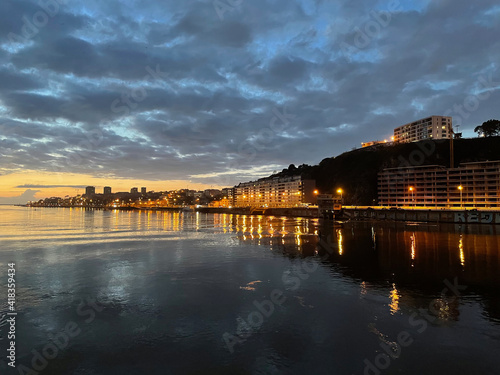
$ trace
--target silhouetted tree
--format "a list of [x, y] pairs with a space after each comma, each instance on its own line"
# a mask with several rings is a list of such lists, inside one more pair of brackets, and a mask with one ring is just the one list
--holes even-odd
[[500, 135], [500, 121], [495, 119], [490, 119], [474, 129], [474, 133], [475, 132], [479, 134], [479, 136], [483, 135], [486, 137], [488, 137]]

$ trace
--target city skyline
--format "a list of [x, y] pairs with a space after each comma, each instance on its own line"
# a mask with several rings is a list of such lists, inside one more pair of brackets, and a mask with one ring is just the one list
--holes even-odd
[[473, 4], [464, 2], [378, 1], [369, 7], [348, 2], [278, 1], [244, 1], [222, 8], [218, 2], [170, 3], [143, 2], [139, 5], [122, 1], [75, 3], [51, 1], [3, 2], [0, 6], [0, 78], [3, 84], [0, 88], [0, 203], [20, 203], [45, 197], [71, 195], [82, 186], [116, 186], [116, 192], [138, 185], [153, 190], [222, 188], [269, 175], [293, 163], [316, 164], [322, 160], [360, 146], [361, 142], [389, 138], [395, 127], [430, 115], [451, 116], [466, 138], [474, 136], [474, 127], [491, 118], [499, 118], [497, 107], [500, 82], [498, 36], [500, 9], [494, 0]]

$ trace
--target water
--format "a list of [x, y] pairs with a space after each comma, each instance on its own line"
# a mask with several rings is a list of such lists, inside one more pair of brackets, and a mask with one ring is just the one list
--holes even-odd
[[[17, 363], [42, 374], [441, 374], [500, 374], [500, 249], [499, 228], [491, 226], [437, 226], [372, 223], [325, 224], [313, 219], [161, 212], [89, 211], [77, 209], [1, 207], [0, 212], [0, 299], [3, 313], [7, 312], [7, 263], [16, 262], [17, 311], [16, 334]], [[4, 318], [0, 340], [2, 373], [23, 373], [6, 366], [7, 338]]]

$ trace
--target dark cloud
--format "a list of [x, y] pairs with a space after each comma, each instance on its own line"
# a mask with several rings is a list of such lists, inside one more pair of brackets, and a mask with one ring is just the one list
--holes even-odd
[[20, 91], [41, 88], [42, 86], [38, 80], [31, 76], [27, 74], [18, 73], [4, 68], [0, 70], [0, 78], [1, 86], [0, 90], [4, 92]]
[[270, 62], [268, 72], [264, 75], [272, 78], [272, 83], [275, 85], [283, 85], [287, 83], [296, 83], [302, 80], [306, 82], [308, 81], [308, 77], [306, 75], [307, 63], [303, 60], [298, 58], [292, 59], [282, 56], [278, 56], [277, 58]]
[[[19, 1], [7, 0], [0, 3], [0, 43], [11, 42], [27, 44], [31, 42], [42, 43], [55, 37], [62, 35], [67, 35], [77, 30], [88, 27], [90, 20], [84, 13], [77, 15], [71, 13], [70, 5], [63, 2], [55, 1]], [[48, 2], [53, 5], [47, 7]]]
[[[366, 5], [350, 1], [245, 1], [218, 14], [211, 1], [126, 3], [115, 1], [60, 4], [31, 35], [26, 35], [37, 12], [44, 11], [37, 1], [7, 1], [0, 3], [0, 174], [27, 169], [43, 171], [68, 171], [98, 176], [152, 179], [192, 179], [197, 182], [232, 184], [291, 164], [313, 163], [358, 146], [363, 141], [387, 138], [397, 125], [434, 114], [450, 114], [470, 136], [474, 127], [488, 118], [499, 118], [500, 74], [499, 8], [494, 0], [473, 3], [461, 1], [411, 2], [376, 1]], [[483, 92], [477, 106], [460, 114], [458, 110], [468, 98]], [[276, 114], [284, 111], [294, 116], [284, 125]]]

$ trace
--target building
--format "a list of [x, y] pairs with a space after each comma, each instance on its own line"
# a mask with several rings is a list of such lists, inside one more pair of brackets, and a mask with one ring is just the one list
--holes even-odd
[[132, 189], [131, 187], [130, 193], [132, 194], [136, 194], [138, 193], [138, 189], [137, 187], [133, 187]]
[[221, 190], [223, 197], [228, 199], [231, 206], [232, 206], [235, 204], [234, 199], [234, 193], [235, 189], [233, 188], [226, 188]]
[[86, 196], [90, 196], [95, 195], [95, 187], [93, 186], [87, 186], [85, 190], [85, 194]]
[[377, 145], [388, 145], [393, 144], [388, 141], [389, 140], [386, 140], [382, 141], [378, 141], [362, 142], [361, 144], [363, 149], [364, 148], [369, 147]]
[[104, 195], [108, 195], [112, 194], [112, 190], [111, 187], [107, 186], [105, 186], [103, 192]]
[[196, 191], [194, 190], [186, 189], [182, 189], [184, 190], [180, 190], [185, 192], [186, 197], [191, 197], [192, 199], [195, 195]]
[[146, 194], [147, 192], [147, 191], [146, 187], [141, 187], [141, 194]]
[[335, 213], [342, 209], [342, 199], [335, 196], [331, 194], [317, 194], [317, 200], [318, 210], [320, 217], [327, 218], [333, 218]]
[[285, 177], [281, 178], [277, 177], [260, 179], [260, 180], [242, 183], [234, 187], [234, 195], [233, 199], [235, 207], [296, 207], [308, 204], [316, 204], [315, 180], [303, 180], [301, 176], [293, 176], [291, 177]]
[[442, 166], [429, 166], [394, 168], [382, 171], [378, 176], [378, 186], [379, 206], [394, 206], [457, 207], [475, 208], [483, 207], [500, 208], [500, 161], [484, 162], [463, 163], [457, 168], [446, 168]]
[[209, 203], [208, 205], [209, 207], [220, 208], [228, 208], [232, 207], [232, 202], [226, 197], [223, 198], [219, 200], [215, 200]]
[[221, 190], [221, 194], [225, 197], [227, 197], [229, 198], [233, 196], [233, 194], [234, 188], [225, 188]]
[[452, 117], [440, 116], [433, 116], [422, 119], [406, 124], [394, 129], [394, 142], [399, 143], [413, 142], [430, 139], [450, 139], [453, 133], [452, 122]]
[[206, 197], [211, 198], [216, 198], [221, 196], [222, 194], [220, 190], [216, 189], [205, 189], [203, 193]]

